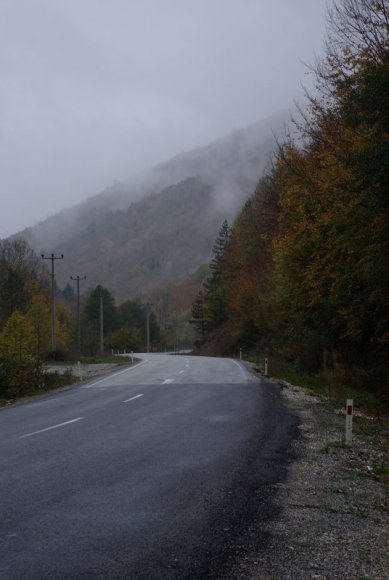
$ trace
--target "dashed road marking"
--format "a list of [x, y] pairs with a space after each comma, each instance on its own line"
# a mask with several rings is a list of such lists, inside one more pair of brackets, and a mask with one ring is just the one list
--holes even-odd
[[83, 417], [79, 417], [79, 418], [74, 419], [58, 424], [42, 429], [20, 436], [19, 439], [27, 438], [28, 437], [41, 433], [61, 427], [67, 425], [77, 422], [84, 419]]
[[143, 394], [139, 394], [137, 395], [132, 397], [122, 402], [126, 403], [134, 400], [139, 398], [143, 396]]

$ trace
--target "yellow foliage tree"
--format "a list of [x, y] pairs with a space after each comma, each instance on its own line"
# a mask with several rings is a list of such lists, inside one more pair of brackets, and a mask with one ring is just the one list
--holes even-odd
[[26, 316], [22, 315], [19, 311], [15, 311], [10, 317], [0, 335], [0, 352], [10, 357], [20, 360], [32, 353], [34, 348], [34, 330], [32, 324]]
[[49, 351], [51, 342], [51, 329], [50, 306], [48, 297], [40, 294], [33, 298], [32, 304], [26, 315], [33, 328], [33, 354], [40, 356]]
[[72, 330], [74, 329], [75, 325], [75, 318], [70, 308], [66, 303], [61, 300], [59, 300], [56, 305], [56, 317], [57, 347], [61, 349], [67, 350], [70, 346]]

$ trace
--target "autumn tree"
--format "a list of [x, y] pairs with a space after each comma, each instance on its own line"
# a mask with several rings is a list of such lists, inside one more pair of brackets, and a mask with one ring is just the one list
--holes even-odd
[[232, 227], [232, 237], [225, 259], [227, 267], [223, 273], [228, 299], [228, 311], [231, 324], [231, 331], [238, 345], [250, 348], [259, 343], [266, 341], [268, 330], [265, 314], [266, 308], [265, 296], [267, 289], [268, 275], [271, 262], [271, 240], [277, 222], [278, 204], [278, 191], [271, 173], [259, 182], [255, 190], [245, 204]]
[[33, 326], [26, 316], [22, 315], [17, 309], [9, 318], [5, 326], [0, 334], [0, 352], [2, 354], [20, 361], [32, 352], [34, 347]]
[[17, 310], [24, 314], [30, 306], [33, 296], [37, 293], [48, 287], [48, 280], [47, 271], [42, 262], [24, 240], [20, 239], [6, 239], [0, 241], [0, 326], [5, 323], [12, 314]]
[[35, 356], [42, 357], [51, 350], [51, 310], [49, 296], [38, 294], [33, 297], [31, 305], [26, 314], [26, 317], [31, 324], [33, 341], [31, 354]]
[[228, 299], [227, 317], [238, 341], [246, 340], [252, 345], [266, 333], [268, 345], [306, 370], [317, 371], [325, 365], [339, 365], [352, 376], [353, 366], [363, 369], [364, 383], [378, 389], [387, 384], [389, 349], [389, 216], [388, 198], [389, 166], [387, 161], [389, 152], [389, 6], [387, 0], [344, 0], [334, 2], [329, 15], [329, 30], [325, 57], [315, 68], [318, 91], [309, 100], [308, 111], [297, 125], [298, 135], [296, 140], [289, 138], [280, 147], [272, 172], [265, 181], [273, 208], [266, 219], [264, 210], [250, 199], [233, 225], [231, 242], [220, 263], [219, 279], [223, 280]]

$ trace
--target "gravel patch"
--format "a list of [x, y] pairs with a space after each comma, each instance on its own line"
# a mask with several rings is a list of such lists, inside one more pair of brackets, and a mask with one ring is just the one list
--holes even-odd
[[269, 539], [266, 548], [257, 553], [248, 555], [233, 577], [257, 579], [363, 579], [385, 580], [389, 578], [389, 524], [388, 433], [376, 419], [361, 414], [354, 417], [354, 430], [353, 445], [347, 448], [343, 443], [344, 439], [345, 417], [343, 410], [334, 410], [321, 400], [307, 393], [304, 389], [284, 383], [283, 393], [287, 406], [300, 417], [300, 435], [293, 443], [290, 451], [294, 459], [289, 466], [286, 480], [278, 485], [274, 503], [281, 509], [275, 520], [259, 524], [258, 534], [269, 533]]
[[116, 370], [120, 365], [117, 363], [104, 363], [82, 364], [62, 364], [46, 365], [44, 369], [48, 372], [63, 374], [69, 372], [78, 377], [84, 380], [86, 380], [100, 376]]

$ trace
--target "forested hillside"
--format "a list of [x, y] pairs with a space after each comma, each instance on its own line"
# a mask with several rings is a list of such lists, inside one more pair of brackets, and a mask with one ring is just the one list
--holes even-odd
[[270, 162], [275, 146], [275, 135], [284, 134], [288, 116], [284, 113], [237, 131], [204, 147], [184, 153], [152, 169], [149, 173], [135, 178], [124, 184], [117, 183], [98, 196], [92, 197], [80, 205], [66, 210], [18, 234], [38, 253], [62, 253], [66, 256], [57, 272], [57, 283], [64, 288], [72, 274], [86, 275], [90, 287], [100, 283], [110, 288], [118, 302], [137, 296], [147, 297], [152, 289], [158, 285], [195, 270], [210, 257], [210, 248], [215, 230], [224, 219], [233, 219]]
[[336, 3], [330, 14], [325, 58], [315, 67], [318, 94], [309, 99], [309, 110], [304, 122], [298, 126], [297, 140], [289, 139], [280, 147], [272, 172], [262, 179], [230, 229], [225, 223], [219, 234], [210, 266], [211, 272], [193, 305], [193, 318], [203, 349], [236, 353], [239, 348], [283, 358], [303, 371], [331, 373], [335, 381], [367, 386], [382, 396], [388, 396], [389, 320], [389, 66], [389, 5], [387, 0], [345, 0]]

